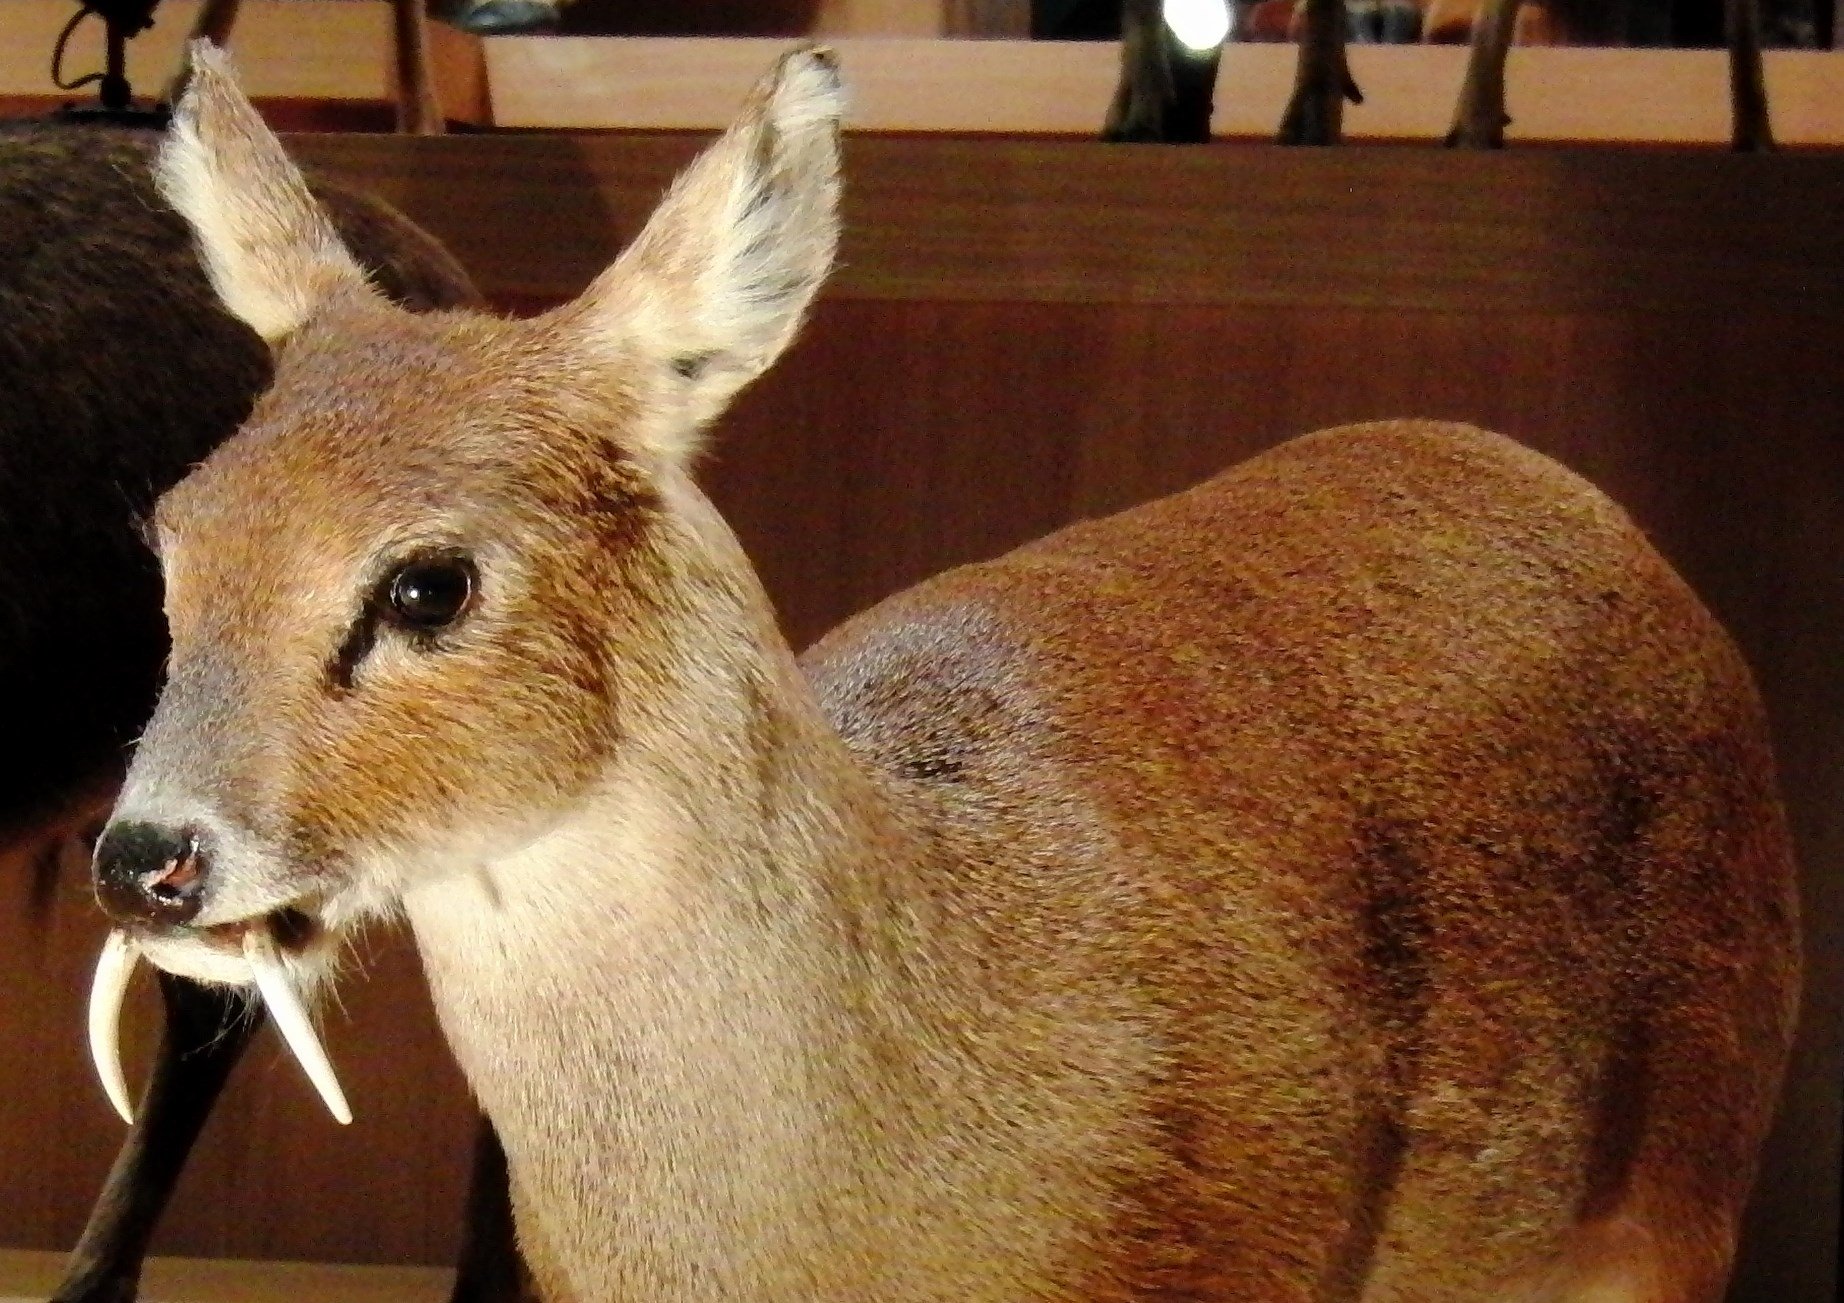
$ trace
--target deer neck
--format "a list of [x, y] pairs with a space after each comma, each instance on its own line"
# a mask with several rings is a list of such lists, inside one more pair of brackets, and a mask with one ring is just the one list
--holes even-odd
[[[892, 1123], [901, 1107], [872, 1066], [918, 1033], [906, 970], [917, 956], [879, 960], [877, 939], [894, 935], [877, 884], [908, 855], [899, 820], [826, 723], [747, 568], [732, 600], [699, 623], [717, 631], [681, 658], [691, 671], [632, 728], [593, 798], [530, 845], [405, 896], [438, 1011], [466, 1075], [505, 1140], [519, 1204], [521, 1234], [552, 1297], [727, 1297], [746, 1280], [797, 1279], [824, 1254], [817, 1212], [861, 1165], [849, 1119], [873, 1110]], [[776, 1227], [778, 1240], [740, 1234], [738, 1228]], [[671, 1290], [640, 1289], [639, 1280], [674, 1280]]]

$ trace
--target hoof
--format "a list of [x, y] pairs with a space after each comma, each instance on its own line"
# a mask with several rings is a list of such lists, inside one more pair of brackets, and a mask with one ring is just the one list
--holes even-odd
[[479, 35], [490, 35], [555, 31], [559, 27], [561, 18], [559, 0], [461, 0], [449, 20], [459, 28]]
[[1496, 150], [1504, 148], [1504, 127], [1510, 124], [1507, 117], [1495, 129], [1479, 124], [1460, 124], [1453, 127], [1444, 140], [1444, 145], [1449, 148]]
[[50, 1299], [50, 1303], [136, 1303], [138, 1292], [138, 1281], [133, 1277], [117, 1275], [86, 1277], [65, 1281]]
[[1307, 96], [1295, 100], [1285, 113], [1277, 138], [1279, 144], [1289, 146], [1332, 146], [1341, 143], [1341, 123], [1335, 114], [1327, 110], [1317, 97]]

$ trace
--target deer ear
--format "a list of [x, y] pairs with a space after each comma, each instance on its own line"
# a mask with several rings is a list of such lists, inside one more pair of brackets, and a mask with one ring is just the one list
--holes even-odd
[[153, 169], [158, 191], [192, 227], [204, 267], [225, 307], [273, 345], [290, 335], [328, 297], [347, 288], [366, 288], [366, 277], [307, 188], [301, 174], [239, 88], [227, 56], [208, 41], [192, 44], [190, 79]]
[[788, 345], [833, 262], [838, 238], [839, 132], [843, 95], [834, 57], [829, 50], [809, 47], [789, 53], [754, 90], [738, 120], [679, 177], [638, 238], [567, 312], [606, 360], [650, 367], [678, 397], [664, 433], [670, 454], [687, 455], [699, 426], [719, 413], [738, 390], [768, 367]]

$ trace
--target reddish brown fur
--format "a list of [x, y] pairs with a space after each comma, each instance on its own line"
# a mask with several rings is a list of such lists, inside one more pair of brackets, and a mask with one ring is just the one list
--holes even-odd
[[[1176, 1051], [1147, 1092], [1166, 1135], [1122, 1172], [1114, 1221], [1125, 1246], [1091, 1263], [1071, 1298], [1341, 1298], [1372, 1277], [1416, 1281], [1401, 1297], [1463, 1298], [1549, 1252], [1576, 1220], [1629, 1216], [1661, 1235], [1675, 1299], [1717, 1298], [1755, 1154], [1770, 1116], [1796, 992], [1796, 928], [1789, 852], [1760, 711], [1744, 665], [1714, 622], [1618, 511], [1556, 465], [1477, 431], [1407, 423], [1330, 432], [1295, 442], [1193, 491], [936, 580], [843, 627], [806, 658], [830, 715], [850, 743], [953, 848], [931, 882], [979, 894], [947, 914], [991, 925], [965, 947], [1002, 957], [1019, 1005], [1062, 1004], [1131, 970], [1141, 997], [1125, 1016]], [[1067, 829], [1043, 800], [1050, 774], [1076, 813]], [[1491, 1150], [1510, 1171], [1502, 1193], [1479, 1167]], [[1048, 860], [1066, 870], [1050, 883], [1029, 864]]]
[[[264, 828], [322, 870], [359, 836], [394, 840], [428, 824], [547, 806], [579, 792], [612, 744], [606, 720], [584, 705], [618, 695], [612, 648], [632, 643], [638, 606], [584, 623], [613, 594], [646, 592], [631, 573], [645, 564], [644, 527], [653, 492], [612, 445], [591, 462], [558, 461], [541, 444], [563, 429], [592, 444], [587, 401], [549, 390], [540, 411], [480, 401], [483, 393], [518, 393], [540, 357], [530, 330], [474, 317], [404, 314], [357, 295], [345, 308], [325, 312], [297, 336], [279, 361], [276, 387], [258, 406], [243, 436], [212, 459], [214, 477], [243, 486], [235, 494], [201, 494], [184, 485], [162, 502], [157, 518], [169, 552], [209, 558], [209, 572], [169, 571], [168, 616], [177, 641], [215, 646], [225, 659], [250, 655], [250, 643], [290, 649], [288, 699], [326, 700], [326, 709], [291, 720], [287, 746], [254, 755], [220, 751], [228, 782], [248, 786], [247, 809], [290, 811], [286, 824]], [[379, 693], [377, 681], [392, 665], [360, 669], [362, 691], [327, 691], [341, 643], [361, 613], [382, 513], [392, 518], [399, 554], [429, 543], [487, 549], [511, 527], [529, 531], [540, 566], [525, 571], [517, 602], [496, 619], [459, 635], [465, 673], [445, 680], [440, 693]], [[296, 558], [285, 592], [236, 584], [275, 555]], [[304, 642], [286, 627], [321, 593], [333, 604], [310, 606], [322, 638]], [[334, 409], [291, 401], [336, 379], [348, 397]], [[355, 377], [342, 342], [357, 331], [372, 337], [365, 368]], [[381, 761], [397, 778], [387, 790], [350, 779]], [[232, 732], [255, 738], [275, 733], [274, 723], [233, 721]], [[181, 672], [208, 681], [235, 671], [201, 663]], [[518, 738], [541, 738], [542, 763], [517, 751]], [[356, 442], [355, 428], [388, 430], [381, 442]], [[247, 701], [253, 715], [273, 710], [274, 696]], [[403, 740], [387, 758], [376, 754], [381, 737]], [[423, 419], [407, 424], [393, 414], [411, 408]], [[509, 498], [500, 485], [518, 479], [522, 492]], [[311, 493], [315, 511], [292, 510]]]
[[[124, 795], [125, 819], [205, 820], [217, 857], [199, 928], [148, 940], [150, 956], [184, 970], [284, 905], [319, 911], [331, 927], [399, 903], [410, 917], [449, 1040], [506, 1144], [524, 1250], [552, 1303], [1146, 1301], [1715, 1303], [1787, 1048], [1798, 974], [1792, 866], [1758, 699], [1729, 640], [1616, 507], [1557, 465], [1478, 430], [1408, 421], [1302, 438], [1191, 491], [929, 582], [844, 626], [796, 667], [741, 551], [685, 471], [698, 424], [782, 348], [832, 253], [837, 86], [823, 56], [794, 54], [670, 197], [635, 248], [573, 306], [529, 324], [394, 314], [344, 271], [225, 79], [209, 66], [179, 190], [231, 300], [289, 328], [274, 389], [249, 429], [164, 502], [160, 516], [175, 637], [174, 674]], [[329, 672], [391, 563], [434, 542], [479, 560], [477, 605], [428, 645], [395, 631]]]

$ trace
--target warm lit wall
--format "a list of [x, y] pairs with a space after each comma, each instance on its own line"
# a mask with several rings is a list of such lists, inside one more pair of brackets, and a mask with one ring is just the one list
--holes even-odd
[[816, 33], [837, 36], [1021, 36], [1029, 34], [1030, 0], [703, 0], [691, 5], [682, 0], [568, 0], [567, 30], [610, 34], [785, 35]]
[[[845, 271], [787, 362], [744, 399], [721, 433], [708, 475], [801, 640], [904, 583], [1084, 516], [1177, 488], [1285, 436], [1343, 420], [1408, 415], [1470, 419], [1516, 435], [1576, 466], [1627, 504], [1733, 628], [1765, 685], [1803, 859], [1812, 989], [1786, 1115], [1767, 1168], [1737, 1297], [1753, 1303], [1812, 1303], [1832, 1297], [1838, 1190], [1840, 925], [1844, 910], [1844, 424], [1844, 159], [1529, 151], [1487, 158], [1408, 148], [1301, 152], [906, 139], [851, 142]], [[414, 965], [396, 948], [347, 991], [353, 1019], [330, 1036], [361, 1120], [347, 1133], [322, 1118], [279, 1051], [265, 1044], [215, 1126], [162, 1242], [173, 1250], [374, 1260], [439, 1258], [449, 1251], [467, 1135], [466, 1104], [425, 1009]], [[451, 241], [501, 301], [535, 306], [578, 287], [637, 221], [691, 141], [611, 138], [302, 139], [303, 151], [370, 179]], [[0, 1240], [39, 1247], [70, 1240], [118, 1132], [80, 1057], [81, 994], [98, 929], [74, 885], [43, 942], [1, 910]]]

